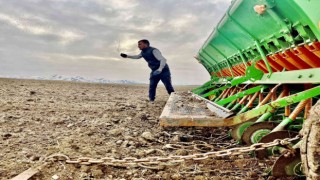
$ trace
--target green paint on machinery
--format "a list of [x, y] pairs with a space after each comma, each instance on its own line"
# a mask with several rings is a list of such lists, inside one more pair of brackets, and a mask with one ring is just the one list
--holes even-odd
[[[305, 43], [311, 43], [317, 41], [320, 37], [319, 25], [320, 17], [318, 10], [320, 6], [320, 2], [315, 0], [306, 1], [298, 0], [238, 0], [233, 2], [226, 14], [219, 23], [214, 30], [198, 53], [198, 59], [200, 59], [202, 64], [206, 67], [210, 74], [221, 73], [221, 77], [231, 77], [243, 74], [229, 68], [243, 64], [247, 66], [247, 63], [254, 63], [263, 59], [263, 71], [271, 73], [280, 66], [272, 67], [272, 63], [268, 62], [268, 56]], [[265, 12], [259, 15], [255, 10], [256, 5], [260, 5], [265, 7]], [[317, 66], [318, 65], [309, 65], [312, 67]], [[225, 68], [225, 72], [220, 71]]]
[[[233, 0], [230, 7], [203, 45], [195, 57], [206, 69], [211, 77], [209, 81], [192, 91], [195, 97], [209, 102], [208, 109], [218, 116], [215, 117], [199, 117], [188, 116], [175, 118], [170, 116], [160, 117], [160, 125], [165, 126], [198, 126], [221, 127], [232, 127], [231, 135], [235, 140], [247, 143], [256, 143], [274, 139], [290, 135], [289, 131], [297, 134], [305, 120], [309, 117], [309, 111], [320, 97], [320, 15], [319, 11], [320, 5], [320, 0]], [[300, 158], [296, 153], [288, 159], [282, 155], [273, 166], [272, 174], [277, 177], [284, 176], [291, 176], [298, 172], [296, 167], [300, 167]], [[296, 142], [285, 146], [268, 148], [268, 152], [275, 149], [282, 151], [297, 149], [300, 143]], [[268, 155], [274, 155], [278, 153], [264, 153]]]

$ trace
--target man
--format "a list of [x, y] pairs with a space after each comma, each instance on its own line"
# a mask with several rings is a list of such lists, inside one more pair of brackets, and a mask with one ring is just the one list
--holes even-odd
[[154, 102], [156, 94], [156, 89], [159, 82], [161, 80], [165, 86], [168, 93], [169, 94], [170, 94], [175, 91], [174, 90], [171, 83], [171, 75], [169, 67], [166, 63], [167, 60], [164, 58], [159, 50], [153, 47], [151, 47], [149, 41], [145, 39], [138, 41], [138, 47], [141, 51], [141, 53], [137, 55], [128, 55], [123, 53], [119, 54], [124, 58], [139, 59], [143, 57], [147, 62], [151, 70], [152, 70], [150, 74], [149, 94], [149, 98], [150, 102]]

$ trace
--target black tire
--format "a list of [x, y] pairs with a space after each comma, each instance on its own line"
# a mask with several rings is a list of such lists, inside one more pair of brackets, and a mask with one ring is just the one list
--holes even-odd
[[300, 147], [301, 151], [302, 166], [303, 170], [306, 175], [307, 179], [312, 180], [316, 180], [320, 179], [320, 101], [318, 101], [312, 108], [310, 112], [310, 114], [308, 118], [304, 123], [301, 133], [303, 137], [302, 139], [302, 143]]

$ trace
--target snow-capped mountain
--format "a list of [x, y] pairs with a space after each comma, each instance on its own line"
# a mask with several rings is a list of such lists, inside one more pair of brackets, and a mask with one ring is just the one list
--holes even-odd
[[65, 81], [82, 82], [99, 83], [109, 83], [126, 84], [141, 84], [141, 83], [133, 81], [125, 80], [117, 80], [113, 81], [111, 80], [107, 80], [103, 78], [89, 79], [79, 76], [70, 77], [58, 75], [52, 75], [52, 76], [46, 78], [44, 77], [38, 78], [36, 79], [51, 80], [60, 80]]
[[28, 77], [9, 76], [2, 76], [3, 78], [7, 78], [24, 79], [28, 79], [45, 80], [57, 80], [64, 81], [81, 82], [98, 83], [107, 83], [124, 84], [143, 84], [138, 82], [127, 80], [107, 80], [103, 78], [90, 79], [79, 76], [71, 76], [73, 77], [58, 75], [53, 75], [51, 76], [44, 77], [46, 76]]

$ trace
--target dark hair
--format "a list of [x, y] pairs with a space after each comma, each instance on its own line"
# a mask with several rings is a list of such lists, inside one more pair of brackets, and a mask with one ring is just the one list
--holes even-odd
[[143, 43], [148, 45], [149, 46], [150, 46], [150, 42], [146, 39], [143, 39], [138, 41], [139, 42], [143, 42]]

